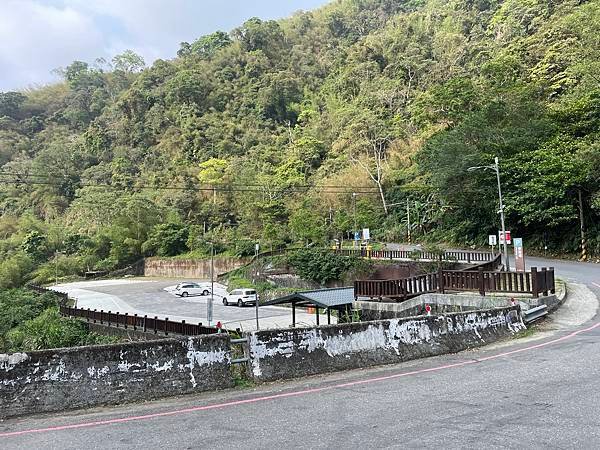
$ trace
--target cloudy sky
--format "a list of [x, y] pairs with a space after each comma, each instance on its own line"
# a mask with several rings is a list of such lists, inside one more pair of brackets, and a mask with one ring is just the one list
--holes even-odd
[[181, 41], [193, 41], [199, 36], [219, 30], [229, 31], [254, 15], [266, 19], [285, 17], [298, 10], [308, 10], [325, 4], [329, 0], [0, 0], [0, 91], [19, 89], [56, 80], [55, 76], [51, 74], [52, 69], [65, 66], [75, 60], [92, 62], [99, 57], [110, 58], [126, 49], [131, 49], [142, 55], [148, 65], [157, 58], [170, 58], [174, 57]]

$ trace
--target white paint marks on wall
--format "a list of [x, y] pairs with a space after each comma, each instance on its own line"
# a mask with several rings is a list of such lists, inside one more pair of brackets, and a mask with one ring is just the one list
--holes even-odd
[[348, 327], [340, 327], [337, 334], [332, 335], [320, 328], [289, 330], [283, 330], [276, 334], [268, 333], [263, 339], [260, 332], [250, 335], [250, 346], [252, 370], [255, 377], [262, 377], [261, 361], [279, 356], [289, 358], [323, 349], [329, 357], [347, 357], [360, 352], [393, 351], [400, 357], [403, 347], [417, 345], [425, 345], [434, 346], [439, 345], [438, 337], [442, 335], [474, 335], [483, 342], [482, 331], [491, 328], [505, 328], [514, 333], [524, 328], [518, 314], [511, 311], [505, 314], [501, 313], [488, 314], [477, 312], [467, 314], [455, 320], [451, 317], [440, 316], [436, 318], [407, 319], [395, 319], [367, 324], [365, 329], [359, 330]]
[[13, 354], [0, 354], [0, 370], [3, 370], [7, 372], [11, 370], [16, 366], [21, 363], [26, 361], [30, 358], [26, 353], [15, 353]]
[[[231, 358], [229, 353], [227, 350], [221, 349], [214, 351], [208, 351], [208, 352], [196, 350], [195, 344], [193, 338], [189, 338], [187, 342], [187, 355], [188, 363], [182, 367], [189, 369], [190, 381], [193, 387], [197, 387], [197, 382], [194, 375], [194, 370], [196, 366], [200, 366], [216, 364], [225, 362], [229, 363]], [[181, 370], [182, 366], [180, 365], [177, 367]]]

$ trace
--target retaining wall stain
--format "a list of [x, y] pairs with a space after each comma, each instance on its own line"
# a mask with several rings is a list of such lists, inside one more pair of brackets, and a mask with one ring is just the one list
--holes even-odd
[[225, 388], [233, 385], [230, 370], [231, 357], [229, 336], [223, 334], [190, 338], [131, 343], [118, 345], [95, 346], [0, 355], [0, 418], [18, 415], [119, 403]]
[[385, 321], [344, 324], [323, 327], [286, 330], [269, 330], [250, 333], [249, 339], [252, 375], [258, 380], [267, 381], [379, 364], [391, 363], [456, 351], [485, 344], [515, 333], [525, 328], [517, 308], [500, 309], [426, 317], [392, 319]]

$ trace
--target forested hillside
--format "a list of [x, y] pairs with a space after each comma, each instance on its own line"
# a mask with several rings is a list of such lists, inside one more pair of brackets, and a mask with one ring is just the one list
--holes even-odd
[[144, 256], [205, 255], [212, 241], [220, 253], [251, 254], [257, 240], [264, 249], [302, 242], [323, 244], [356, 228], [370, 227], [375, 240], [402, 241], [407, 237], [407, 204], [411, 211], [413, 239], [480, 245], [498, 228], [496, 176], [488, 171], [467, 172], [469, 166], [490, 165], [496, 155], [500, 160], [509, 228], [532, 248], [547, 245], [551, 251], [577, 252], [580, 244], [579, 209], [581, 205], [591, 252], [600, 253], [600, 145], [600, 1], [570, 0], [337, 0], [317, 11], [300, 13], [279, 22], [251, 19], [230, 33], [218, 32], [181, 45], [171, 61], [158, 60], [149, 67], [133, 51], [118, 55], [112, 61], [76, 62], [61, 70], [64, 82], [25, 91], [0, 93], [0, 287], [14, 286], [33, 278], [41, 281], [86, 270], [119, 268]]

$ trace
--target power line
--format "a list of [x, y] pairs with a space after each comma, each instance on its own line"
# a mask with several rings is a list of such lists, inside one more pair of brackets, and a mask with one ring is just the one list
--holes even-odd
[[[353, 192], [358, 193], [378, 193], [376, 186], [354, 186], [332, 185], [306, 185], [296, 185], [291, 188], [298, 189], [331, 189], [335, 190], [340, 189], [346, 190], [351, 193]], [[19, 177], [18, 180], [12, 180], [12, 182], [23, 184], [47, 184], [40, 181], [28, 182], [20, 179], [22, 177], [45, 178], [55, 180], [59, 178], [67, 179], [67, 176], [61, 176], [41, 174], [25, 174], [13, 172], [0, 171], [0, 176], [12, 176]], [[218, 183], [195, 189], [210, 191], [224, 189], [228, 190], [242, 188], [257, 188], [268, 189], [273, 187], [263, 184], [257, 184], [245, 183], [241, 185]], [[188, 190], [194, 190], [188, 187], [166, 186], [159, 186], [137, 185], [136, 187], [142, 188]], [[79, 184], [91, 186], [91, 185], [112, 187], [113, 185], [106, 183], [81, 183]], [[58, 185], [58, 183], [50, 183]]]
[[[249, 185], [229, 185], [199, 186], [163, 186], [133, 185], [128, 189], [148, 190], [168, 190], [202, 192], [233, 192], [264, 193], [305, 192], [309, 190], [314, 190], [321, 193], [342, 194], [378, 194], [377, 188], [370, 188], [350, 189], [346, 187], [310, 185], [301, 185], [285, 187], [272, 187], [264, 185]], [[36, 186], [36, 185], [60, 187], [62, 184], [58, 182], [46, 181], [15, 179], [0, 179], [0, 184], [12, 184], [26, 186]], [[105, 183], [77, 183], [78, 188], [89, 187], [94, 187], [118, 190], [124, 190], [124, 187]], [[7, 175], [0, 173], [0, 177]]]

